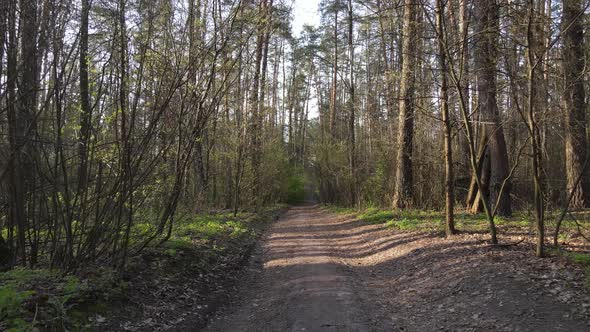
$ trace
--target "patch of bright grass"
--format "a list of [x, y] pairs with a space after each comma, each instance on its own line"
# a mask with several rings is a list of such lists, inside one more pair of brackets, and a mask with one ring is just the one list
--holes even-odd
[[[36, 324], [48, 330], [64, 330], [75, 329], [80, 323], [70, 316], [70, 312], [90, 291], [87, 281], [81, 281], [78, 277], [71, 275], [64, 276], [58, 273], [45, 269], [32, 269], [19, 267], [6, 272], [0, 273], [0, 330], [13, 331], [22, 331], [37, 330]], [[35, 306], [35, 312], [29, 310], [32, 302]]]
[[440, 219], [435, 219], [433, 218], [429, 219], [425, 219], [409, 218], [403, 217], [397, 220], [392, 220], [389, 224], [388, 222], [386, 226], [400, 230], [407, 231], [417, 231], [438, 230], [442, 230], [442, 224]]
[[34, 291], [27, 290], [23, 291], [19, 290], [13, 285], [4, 285], [0, 287], [0, 323], [0, 328], [6, 328], [6, 331], [25, 331], [33, 326], [29, 324], [24, 320], [21, 317], [24, 313], [23, 303], [31, 297], [34, 293]]
[[387, 222], [393, 219], [394, 217], [394, 213], [390, 211], [386, 211], [382, 210], [381, 211], [377, 210], [378, 211], [366, 212], [363, 213], [357, 216], [359, 217], [357, 218], [361, 219], [366, 222], [372, 224], [378, 224]]
[[343, 207], [332, 205], [325, 205], [324, 208], [326, 210], [333, 213], [343, 215], [347, 215], [354, 214], [358, 212], [356, 209], [352, 208]]
[[[327, 205], [326, 209], [331, 212], [338, 214], [349, 215], [355, 215], [358, 219], [371, 224], [385, 224], [389, 227], [409, 231], [440, 231], [444, 229], [444, 211], [408, 209], [400, 210], [393, 210], [374, 207], [370, 207], [363, 210]], [[455, 212], [454, 216], [456, 228], [463, 231], [472, 232], [484, 232], [489, 229], [487, 217], [484, 213], [473, 214], [467, 211], [460, 210]], [[507, 227], [526, 228], [531, 226], [530, 216], [516, 211], [512, 217], [508, 217], [496, 216], [494, 219], [496, 226]], [[566, 219], [562, 225], [562, 229], [568, 229]]]
[[206, 215], [204, 216], [196, 216], [191, 219], [178, 224], [176, 228], [174, 237], [178, 238], [189, 237], [194, 237], [208, 240], [224, 236], [228, 236], [233, 238], [238, 237], [247, 233], [251, 230], [248, 224], [252, 221], [251, 218], [230, 217], [215, 215]]
[[165, 244], [166, 247], [170, 249], [177, 250], [188, 249], [192, 247], [193, 246], [193, 242], [192, 241], [189, 237], [185, 236], [181, 237], [174, 236], [174, 237], [168, 240]]
[[582, 253], [572, 252], [567, 255], [575, 262], [583, 265], [590, 266], [590, 254], [586, 253]]

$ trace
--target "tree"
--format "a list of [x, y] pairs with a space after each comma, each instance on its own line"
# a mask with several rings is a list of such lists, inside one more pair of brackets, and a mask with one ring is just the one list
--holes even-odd
[[[580, 0], [564, 0], [563, 5], [561, 28], [563, 37], [562, 48], [564, 87], [563, 99], [565, 132], [565, 154], [566, 188], [568, 193], [573, 192], [570, 207], [576, 209], [588, 207], [590, 203], [590, 185], [583, 166], [588, 150], [586, 120], [586, 109], [584, 81], [585, 66], [584, 39], [584, 32], [581, 17], [583, 13]], [[582, 177], [580, 183], [576, 184], [578, 177]]]
[[528, 110], [527, 115], [527, 127], [531, 144], [532, 177], [533, 179], [533, 201], [537, 238], [536, 253], [537, 257], [544, 257], [544, 242], [545, 238], [544, 219], [544, 204], [542, 194], [541, 177], [542, 167], [541, 160], [538, 112], [536, 98], [542, 98], [538, 95], [537, 80], [540, 76], [541, 62], [543, 58], [543, 52], [539, 52], [539, 46], [545, 41], [534, 36], [538, 18], [535, 12], [534, 0], [527, 1], [527, 14], [528, 18], [527, 31], [527, 87], [528, 93], [527, 106]]
[[356, 120], [355, 113], [355, 104], [354, 69], [355, 71], [353, 36], [354, 29], [353, 28], [353, 7], [352, 0], [348, 0], [348, 46], [349, 68], [349, 111], [348, 136], [348, 147], [351, 188], [351, 204], [356, 206], [357, 202], [356, 167], [356, 155], [355, 125]]
[[508, 177], [509, 170], [507, 149], [496, 95], [497, 91], [496, 82], [499, 24], [499, 7], [496, 1], [480, 0], [475, 0], [474, 4], [475, 12], [474, 18], [475, 22], [474, 70], [477, 76], [478, 111], [481, 115], [482, 125], [482, 138], [480, 151], [484, 151], [481, 169], [482, 187], [479, 187], [479, 195], [487, 195], [491, 204], [498, 202], [497, 214], [503, 216], [511, 215], [510, 183], [504, 184], [504, 180]]
[[452, 150], [452, 137], [448, 101], [448, 96], [447, 63], [445, 47], [446, 47], [446, 34], [444, 28], [444, 18], [445, 6], [442, 0], [437, 0], [436, 5], [436, 24], [438, 40], [438, 59], [441, 73], [440, 102], [440, 109], [442, 117], [443, 129], [444, 136], [443, 143], [444, 148], [445, 182], [445, 232], [447, 236], [451, 235], [455, 233], [454, 218], [454, 180]]
[[330, 103], [330, 112], [329, 123], [331, 142], [333, 142], [336, 135], [337, 100], [338, 76], [338, 16], [340, 4], [340, 0], [336, 0], [333, 10], [333, 37], [334, 43], [333, 47], [332, 72], [332, 85]]
[[250, 112], [252, 113], [251, 138], [251, 152], [253, 176], [254, 179], [252, 188], [253, 198], [257, 205], [259, 204], [260, 184], [260, 160], [261, 156], [260, 145], [260, 132], [262, 125], [262, 117], [260, 113], [260, 84], [261, 76], [265, 76], [265, 73], [261, 73], [261, 68], [263, 60], [263, 55], [265, 36], [264, 30], [267, 8], [267, 0], [260, 0], [259, 7], [259, 11], [262, 16], [260, 19], [260, 26], [256, 42], [255, 54], [255, 65], [252, 88], [250, 92]]
[[412, 205], [413, 185], [412, 155], [413, 147], [414, 121], [414, 109], [415, 77], [416, 63], [417, 5], [411, 0], [405, 0], [404, 4], [403, 25], [403, 44], [402, 48], [403, 60], [400, 86], [397, 146], [396, 171], [395, 190], [393, 198], [393, 207], [399, 209], [407, 207]]
[[37, 44], [37, 1], [28, 1], [22, 0], [19, 5], [20, 11], [21, 34], [20, 67], [18, 98], [18, 113], [14, 115], [12, 121], [14, 140], [12, 149], [15, 159], [13, 181], [14, 194], [13, 198], [14, 202], [13, 211], [17, 226], [18, 242], [18, 249], [22, 258], [22, 264], [26, 265], [26, 244], [25, 234], [29, 225], [29, 217], [27, 213], [27, 202], [31, 202], [28, 197], [34, 187], [36, 174], [34, 172], [35, 163], [34, 159], [35, 153], [33, 144], [36, 133], [37, 99], [38, 84], [37, 80], [38, 70], [37, 65], [38, 61]]

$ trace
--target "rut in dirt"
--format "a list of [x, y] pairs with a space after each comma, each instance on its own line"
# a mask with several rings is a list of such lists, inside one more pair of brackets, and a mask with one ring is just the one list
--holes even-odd
[[373, 318], [371, 307], [366, 298], [367, 291], [347, 265], [342, 262], [338, 254], [343, 234], [350, 230], [349, 226], [341, 220], [313, 205], [291, 208], [273, 227], [269, 235], [260, 248], [259, 268], [252, 277], [252, 286], [243, 294], [239, 304], [211, 324], [206, 330], [211, 331], [368, 331], [383, 330], [383, 322]]

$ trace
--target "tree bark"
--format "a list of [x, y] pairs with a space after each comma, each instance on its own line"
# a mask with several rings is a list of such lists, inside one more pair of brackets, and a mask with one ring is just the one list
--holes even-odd
[[590, 183], [586, 174], [582, 174], [582, 179], [577, 186], [575, 182], [582, 173], [584, 160], [588, 149], [586, 130], [586, 108], [584, 84], [585, 65], [584, 38], [583, 26], [581, 21], [583, 13], [580, 0], [564, 0], [563, 4], [562, 19], [563, 47], [562, 45], [563, 71], [565, 84], [563, 100], [564, 101], [565, 149], [566, 187], [568, 193], [573, 192], [570, 207], [574, 209], [590, 207]]
[[259, 203], [260, 185], [260, 175], [261, 151], [260, 146], [261, 140], [260, 133], [262, 125], [262, 118], [260, 112], [260, 106], [259, 102], [260, 92], [260, 82], [264, 45], [264, 22], [267, 4], [267, 0], [261, 0], [259, 6], [260, 13], [263, 17], [259, 25], [259, 32], [257, 37], [256, 46], [255, 71], [254, 69], [253, 82], [250, 97], [250, 109], [252, 114], [251, 137], [251, 161], [253, 176], [252, 194], [253, 204], [257, 207]]
[[348, 46], [349, 68], [349, 112], [348, 137], [349, 167], [351, 186], [351, 203], [354, 207], [357, 203], [356, 154], [355, 147], [356, 144], [355, 139], [355, 97], [354, 74], [354, 56], [353, 33], [353, 13], [352, 0], [348, 0]]
[[330, 133], [330, 137], [332, 144], [336, 135], [336, 127], [337, 105], [337, 83], [338, 61], [338, 13], [340, 4], [340, 0], [336, 0], [334, 12], [334, 26], [333, 35], [334, 41], [333, 64], [333, 69], [332, 85], [330, 103], [330, 114], [329, 119]]
[[16, 96], [18, 41], [16, 34], [16, 0], [9, 1], [8, 19], [7, 72], [6, 86], [7, 102], [8, 136], [10, 155], [7, 166], [9, 179], [9, 216], [7, 225], [8, 231], [8, 245], [11, 250], [12, 258], [12, 263], [14, 263], [20, 242], [14, 248], [14, 228], [24, 217], [24, 199], [22, 191], [22, 185], [20, 161], [18, 157], [20, 147], [19, 147], [17, 138], [18, 128], [18, 121], [16, 105]]
[[445, 47], [446, 47], [446, 37], [443, 23], [444, 19], [444, 8], [443, 0], [437, 0], [436, 5], [436, 21], [438, 40], [438, 49], [439, 64], [441, 72], [440, 107], [442, 116], [443, 130], [444, 140], [443, 138], [444, 152], [445, 176], [445, 232], [448, 237], [455, 233], [454, 218], [454, 181], [452, 151], [452, 141], [451, 124], [449, 116], [448, 97], [447, 63]]
[[91, 130], [92, 111], [90, 103], [88, 66], [89, 62], [88, 47], [88, 33], [89, 15], [90, 7], [89, 0], [82, 0], [81, 12], [80, 31], [79, 56], [79, 71], [80, 105], [81, 109], [80, 122], [80, 135], [78, 143], [79, 172], [78, 177], [78, 198], [81, 202], [80, 207], [81, 213], [84, 214], [88, 179], [88, 147]]
[[[0, 73], [4, 73], [4, 65], [5, 45], [7, 41], [8, 19], [8, 13], [10, 9], [10, 1], [3, 1], [0, 4]], [[2, 89], [5, 87], [0, 87], [0, 96], [3, 96]]]
[[[470, 93], [469, 64], [470, 54], [468, 29], [469, 15], [469, 9], [468, 4], [469, 0], [459, 0], [459, 30], [460, 46], [460, 53], [462, 54], [461, 61], [461, 70], [460, 74], [461, 80], [461, 84], [463, 88], [463, 95], [469, 107]], [[465, 135], [462, 131], [459, 135], [459, 143], [461, 155], [461, 164], [465, 165], [466, 169], [469, 170], [469, 148]], [[471, 183], [475, 183], [474, 178]], [[469, 203], [467, 206], [471, 206]]]
[[538, 44], [543, 42], [535, 33], [536, 18], [534, 7], [534, 0], [528, 0], [528, 10], [527, 41], [527, 73], [528, 105], [527, 122], [531, 145], [531, 151], [533, 186], [533, 190], [534, 196], [533, 200], [535, 221], [537, 234], [536, 253], [537, 257], [544, 257], [544, 237], [545, 232], [544, 225], [544, 209], [541, 185], [541, 156], [539, 148], [539, 144], [538, 111], [535, 106], [538, 105], [536, 101], [538, 89], [536, 86], [539, 75], [540, 62], [542, 58], [539, 58], [538, 48]]
[[417, 6], [413, 0], [405, 0], [403, 19], [403, 40], [402, 47], [403, 59], [400, 88], [399, 115], [398, 132], [397, 143], [398, 147], [396, 171], [395, 189], [393, 201], [393, 207], [398, 209], [405, 208], [412, 205], [413, 187], [412, 155], [413, 151], [414, 117], [414, 97], [415, 91], [416, 49], [417, 29], [416, 25], [417, 13]]
[[505, 184], [502, 194], [500, 190], [502, 184], [509, 174], [509, 164], [506, 144], [496, 98], [496, 79], [499, 26], [499, 7], [496, 0], [475, 0], [474, 6], [475, 10], [475, 35], [476, 35], [474, 60], [477, 77], [478, 107], [485, 127], [490, 161], [489, 201], [492, 206], [499, 200], [497, 214], [503, 216], [511, 215], [510, 183]]
[[20, 74], [18, 89], [18, 114], [13, 118], [16, 138], [14, 147], [16, 166], [14, 184], [15, 188], [14, 205], [18, 234], [18, 248], [21, 255], [23, 265], [26, 265], [26, 251], [25, 234], [27, 230], [29, 220], [26, 209], [26, 203], [28, 192], [34, 185], [34, 157], [33, 140], [36, 134], [36, 117], [37, 107], [36, 103], [38, 90], [37, 77], [38, 64], [37, 41], [37, 1], [20, 0], [21, 51]]

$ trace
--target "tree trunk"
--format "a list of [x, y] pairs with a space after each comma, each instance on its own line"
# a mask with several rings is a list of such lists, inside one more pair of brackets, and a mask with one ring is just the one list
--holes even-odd
[[349, 167], [351, 186], [351, 205], [357, 205], [357, 181], [356, 174], [355, 127], [355, 97], [354, 74], [354, 57], [353, 34], [353, 13], [352, 0], [348, 0], [348, 46], [349, 68], [349, 116], [348, 141]]
[[541, 189], [541, 171], [542, 167], [541, 162], [539, 146], [539, 134], [537, 116], [538, 111], [535, 106], [537, 105], [536, 101], [538, 89], [536, 80], [540, 75], [539, 71], [541, 58], [538, 57], [543, 53], [538, 53], [539, 45], [544, 42], [535, 32], [535, 27], [538, 23], [534, 8], [534, 0], [529, 0], [527, 4], [528, 8], [527, 41], [527, 81], [528, 96], [527, 105], [528, 110], [527, 115], [527, 122], [531, 145], [531, 152], [534, 201], [533, 199], [535, 221], [537, 233], [536, 255], [539, 257], [544, 257], [544, 212], [543, 199]]
[[334, 28], [333, 33], [334, 43], [333, 62], [333, 66], [332, 71], [333, 71], [331, 95], [330, 104], [330, 116], [329, 116], [330, 134], [331, 142], [333, 143], [336, 136], [336, 127], [337, 105], [337, 83], [338, 61], [338, 12], [340, 4], [340, 0], [336, 0], [334, 14]]
[[499, 7], [496, 0], [475, 0], [475, 33], [478, 37], [475, 43], [475, 53], [474, 60], [477, 77], [478, 107], [486, 127], [485, 134], [487, 139], [490, 162], [489, 201], [492, 207], [499, 201], [497, 214], [503, 216], [511, 216], [510, 182], [505, 185], [503, 192], [499, 192], [503, 182], [508, 176], [509, 170], [507, 149], [496, 98], [496, 78], [499, 26]]
[[[10, 1], [3, 1], [0, 4], [0, 73], [4, 73], [4, 63], [5, 45], [7, 41], [8, 19], [8, 15], [10, 8]], [[1, 90], [5, 87], [0, 87], [0, 96], [3, 96], [3, 90]]]
[[251, 118], [252, 123], [251, 128], [251, 162], [253, 175], [252, 194], [252, 202], [255, 206], [259, 206], [260, 182], [260, 177], [261, 147], [260, 149], [261, 140], [260, 133], [262, 125], [262, 118], [260, 112], [259, 98], [260, 94], [259, 90], [260, 86], [261, 69], [263, 57], [264, 43], [264, 21], [266, 10], [267, 0], [260, 0], [259, 10], [263, 18], [259, 24], [259, 31], [256, 43], [256, 50], [255, 67], [250, 98], [250, 109], [252, 114]]
[[78, 198], [80, 202], [80, 213], [84, 215], [88, 180], [88, 148], [91, 131], [92, 110], [90, 103], [88, 63], [89, 65], [88, 44], [88, 33], [89, 15], [90, 7], [89, 0], [82, 0], [80, 28], [79, 57], [79, 69], [80, 105], [81, 109], [80, 122], [80, 135], [78, 143], [78, 156], [79, 160], [78, 183]]
[[439, 64], [441, 72], [440, 104], [440, 108], [442, 116], [444, 141], [445, 184], [445, 232], [448, 237], [455, 233], [454, 220], [454, 180], [452, 154], [452, 141], [451, 124], [449, 116], [448, 97], [447, 64], [446, 53], [445, 49], [446, 45], [446, 37], [443, 24], [444, 10], [443, 0], [437, 0], [436, 7], [437, 16], [436, 21], [438, 40], [438, 49]]
[[[469, 64], [470, 54], [468, 28], [468, 23], [469, 15], [468, 4], [469, 0], [459, 0], [459, 26], [460, 50], [462, 55], [461, 60], [462, 61], [461, 66], [462, 70], [460, 74], [461, 78], [461, 84], [463, 88], [463, 95], [469, 106], [470, 94]], [[465, 169], [469, 171], [469, 149], [467, 140], [463, 131], [459, 132], [459, 142], [461, 159], [460, 163], [466, 167]], [[472, 178], [472, 183], [475, 183], [475, 179]], [[471, 206], [469, 203], [467, 206]]]
[[[584, 34], [582, 20], [581, 0], [564, 0], [563, 4], [562, 21], [563, 44], [562, 48], [563, 66], [563, 72], [565, 84], [564, 94], [565, 134], [565, 151], [566, 187], [568, 193], [573, 192], [570, 207], [574, 209], [590, 207], [590, 182], [584, 173], [583, 164], [587, 152], [586, 119], [585, 113], [586, 109], [584, 83], [585, 68], [586, 64], [584, 54]], [[579, 176], [583, 176], [581, 182], [576, 186], [576, 181]]]
[[266, 114], [263, 113], [267, 111], [266, 110], [265, 104], [267, 88], [268, 57], [269, 46], [271, 34], [270, 32], [272, 25], [272, 12], [273, 0], [267, 0], [269, 1], [264, 10], [264, 14], [263, 14], [266, 19], [265, 24], [263, 28], [264, 32], [263, 37], [263, 53], [261, 69], [260, 96], [260, 109], [262, 118], [266, 118]]
[[15, 163], [13, 184], [14, 188], [14, 201], [13, 210], [18, 232], [18, 249], [22, 259], [22, 264], [26, 266], [26, 250], [25, 235], [28, 229], [29, 218], [27, 214], [26, 204], [28, 192], [34, 185], [34, 153], [32, 141], [36, 132], [37, 91], [38, 93], [37, 74], [37, 1], [21, 0], [20, 5], [21, 47], [20, 78], [18, 88], [18, 113], [12, 116], [14, 129], [13, 133], [15, 137], [13, 148]]
[[416, 24], [417, 14], [417, 5], [411, 0], [405, 0], [403, 19], [403, 41], [402, 48], [403, 58], [400, 89], [398, 135], [397, 140], [398, 150], [397, 157], [395, 189], [393, 201], [393, 207], [399, 209], [407, 207], [412, 205], [413, 187], [412, 157], [413, 149], [414, 119], [414, 96], [415, 90], [416, 50], [417, 28]]

